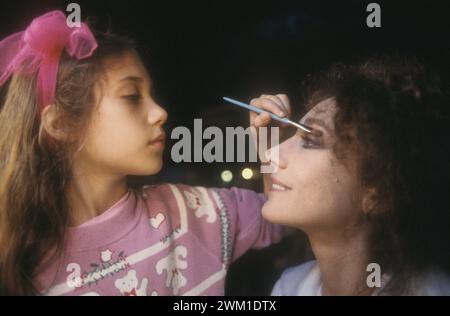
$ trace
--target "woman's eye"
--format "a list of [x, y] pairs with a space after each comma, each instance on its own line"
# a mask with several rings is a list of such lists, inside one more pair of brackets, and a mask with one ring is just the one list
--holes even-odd
[[305, 148], [313, 149], [314, 148], [321, 148], [322, 146], [322, 142], [318, 139], [306, 136], [303, 136], [302, 139], [302, 147]]

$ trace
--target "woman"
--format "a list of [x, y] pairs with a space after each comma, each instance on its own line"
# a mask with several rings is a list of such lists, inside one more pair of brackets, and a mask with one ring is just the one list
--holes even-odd
[[[376, 294], [429, 295], [450, 294], [450, 235], [449, 168], [450, 156], [448, 104], [437, 78], [429, 74], [417, 62], [393, 61], [385, 58], [370, 60], [356, 65], [337, 65], [317, 77], [306, 96], [306, 103], [309, 110], [300, 122], [315, 128], [315, 134], [305, 134], [300, 131], [279, 145], [279, 159], [271, 159], [277, 170], [272, 176], [272, 186], [262, 215], [269, 221], [301, 229], [307, 234], [316, 260], [286, 270], [273, 289], [273, 295], [372, 295]], [[286, 97], [264, 95], [251, 101], [253, 105], [275, 112], [281, 110], [288, 114], [290, 110], [289, 101]], [[251, 117], [252, 123], [257, 127], [268, 124], [270, 117], [265, 114]], [[377, 283], [373, 268], [380, 267], [381, 285]]]

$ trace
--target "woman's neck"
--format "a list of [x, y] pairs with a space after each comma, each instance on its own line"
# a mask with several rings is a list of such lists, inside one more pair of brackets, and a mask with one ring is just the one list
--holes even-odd
[[368, 275], [366, 270], [369, 262], [368, 245], [368, 230], [364, 228], [355, 228], [351, 230], [314, 233], [308, 234], [314, 254], [317, 260], [321, 274], [322, 290], [322, 295], [369, 295], [374, 291], [367, 286], [366, 280]]
[[68, 187], [68, 198], [71, 211], [71, 221], [70, 226], [78, 226], [109, 209], [113, 205], [122, 197], [125, 195], [128, 190], [125, 176], [99, 174], [92, 170], [92, 172], [77, 172], [74, 168], [73, 176]]

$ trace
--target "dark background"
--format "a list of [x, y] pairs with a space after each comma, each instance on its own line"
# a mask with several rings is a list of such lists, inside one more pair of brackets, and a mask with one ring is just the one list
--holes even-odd
[[[300, 84], [306, 75], [323, 68], [336, 61], [347, 60], [380, 52], [414, 54], [432, 66], [446, 73], [449, 66], [450, 21], [447, 1], [377, 1], [381, 6], [382, 27], [370, 29], [366, 25], [366, 7], [371, 1], [300, 1], [139, 1], [135, 0], [119, 1], [76, 1], [81, 5], [82, 19], [87, 18], [97, 30], [108, 30], [130, 36], [136, 40], [155, 83], [157, 100], [169, 111], [168, 133], [175, 126], [182, 125], [192, 127], [194, 118], [203, 118], [203, 128], [208, 125], [225, 126], [247, 126], [247, 111], [222, 103], [221, 96], [228, 96], [247, 101], [262, 93], [286, 92], [291, 98], [294, 110], [300, 114], [301, 108], [296, 101], [300, 90]], [[244, 164], [234, 163], [187, 163], [175, 164], [170, 161], [170, 140], [166, 152], [166, 164], [158, 180], [207, 185], [233, 185], [258, 187], [260, 179], [248, 182], [241, 180], [239, 173]], [[64, 10], [70, 1], [12, 1], [0, 4], [0, 38], [24, 29], [34, 17], [53, 9]], [[220, 171], [229, 169], [235, 172], [233, 181], [228, 184], [220, 182]]]
[[[209, 125], [222, 126], [247, 126], [248, 115], [246, 111], [221, 102], [221, 96], [228, 96], [247, 101], [257, 95], [283, 92], [289, 94], [296, 116], [303, 111], [297, 100], [301, 91], [300, 85], [307, 75], [338, 61], [348, 60], [378, 53], [415, 55], [429, 66], [440, 72], [444, 78], [448, 77], [450, 32], [449, 7], [445, 1], [264, 1], [127, 1], [73, 1], [81, 5], [82, 20], [87, 18], [96, 29], [130, 36], [136, 40], [155, 83], [157, 100], [169, 111], [168, 134], [174, 127], [181, 125], [192, 127], [194, 118], [203, 118], [203, 128]], [[292, 237], [279, 246], [263, 251], [251, 253], [235, 264], [228, 277], [227, 294], [267, 294], [283, 266], [304, 260], [306, 251], [302, 238]], [[251, 180], [243, 180], [239, 171], [247, 165], [258, 171], [258, 165], [241, 163], [173, 163], [170, 158], [170, 150], [173, 143], [169, 140], [166, 152], [165, 166], [159, 175], [148, 178], [139, 178], [132, 180], [138, 182], [168, 181], [211, 186], [238, 186], [261, 190], [261, 180], [258, 174]], [[34, 17], [54, 9], [64, 10], [70, 1], [17, 1], [0, 4], [0, 38], [24, 29]], [[366, 7], [369, 2], [378, 2], [381, 6], [381, 28], [367, 28], [366, 23]], [[227, 168], [235, 174], [232, 182], [221, 182], [220, 173]]]

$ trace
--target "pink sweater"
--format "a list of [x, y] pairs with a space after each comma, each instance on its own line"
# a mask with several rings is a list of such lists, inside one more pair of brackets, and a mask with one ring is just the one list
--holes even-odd
[[281, 231], [280, 227], [269, 224], [262, 219], [260, 211], [265, 198], [261, 195], [245, 189], [210, 189], [180, 185], [165, 184], [154, 186], [144, 186], [138, 191], [131, 190], [104, 213], [77, 227], [69, 228], [66, 250], [61, 258], [42, 269], [37, 277], [36, 282], [44, 295], [224, 295], [224, 281], [229, 264], [249, 249], [267, 246], [281, 239]]

